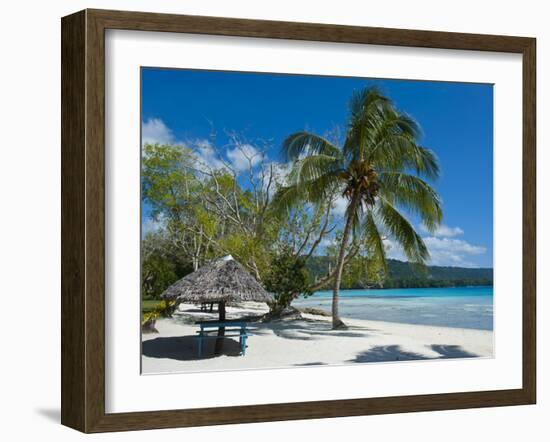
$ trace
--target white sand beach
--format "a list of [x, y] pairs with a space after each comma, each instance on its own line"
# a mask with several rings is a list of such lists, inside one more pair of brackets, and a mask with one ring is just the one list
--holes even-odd
[[[245, 356], [239, 356], [238, 337], [225, 339], [222, 353], [214, 356], [214, 339], [206, 339], [202, 358], [198, 359], [196, 338], [198, 327], [194, 322], [200, 320], [217, 320], [217, 312], [209, 313], [200, 311], [199, 307], [189, 304], [181, 304], [173, 318], [159, 319], [156, 324], [157, 333], [142, 334], [142, 374], [288, 367], [351, 364], [357, 363], [478, 357], [493, 357], [493, 331], [395, 323], [365, 320], [345, 319], [348, 330], [331, 330], [330, 317], [303, 313], [301, 318], [261, 322], [250, 322], [248, 328], [249, 337]], [[227, 319], [235, 319], [267, 313], [266, 303], [245, 302], [236, 307], [227, 307]]]

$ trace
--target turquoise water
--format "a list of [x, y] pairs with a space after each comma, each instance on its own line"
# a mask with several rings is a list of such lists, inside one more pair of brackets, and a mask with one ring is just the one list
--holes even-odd
[[[493, 287], [482, 287], [423, 288], [395, 289], [341, 290], [339, 306], [340, 316], [357, 319], [363, 319], [416, 324], [478, 329], [493, 330]], [[320, 291], [307, 298], [300, 298], [294, 301], [293, 305], [297, 307], [311, 307], [318, 308], [331, 312], [332, 291]]]

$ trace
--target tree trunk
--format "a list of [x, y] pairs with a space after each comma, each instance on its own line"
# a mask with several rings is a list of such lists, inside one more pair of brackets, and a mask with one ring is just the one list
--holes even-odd
[[339, 315], [339, 297], [340, 287], [344, 264], [345, 250], [347, 246], [349, 239], [353, 222], [353, 214], [355, 211], [359, 198], [358, 194], [354, 194], [351, 201], [344, 230], [337, 262], [336, 274], [334, 281], [332, 304], [332, 328], [337, 329], [346, 328], [346, 326], [340, 318]]
[[[225, 333], [225, 327], [219, 327], [217, 337], [215, 344], [215, 348], [214, 353], [217, 355], [221, 354], [223, 349], [223, 345]], [[225, 302], [221, 301], [218, 305], [219, 317], [219, 321], [225, 321], [226, 315]]]
[[[332, 273], [322, 278], [312, 285], [308, 287], [308, 291], [314, 292], [318, 291], [324, 288], [334, 281], [336, 271], [332, 269]], [[356, 244], [352, 246], [352, 247], [348, 254], [344, 258], [344, 266], [352, 259], [356, 256], [359, 250], [359, 246]]]
[[250, 266], [253, 270], [255, 275], [255, 277], [258, 282], [261, 282], [261, 278], [258, 267], [257, 266], [254, 259], [255, 258], [251, 258], [250, 261], [251, 262]]

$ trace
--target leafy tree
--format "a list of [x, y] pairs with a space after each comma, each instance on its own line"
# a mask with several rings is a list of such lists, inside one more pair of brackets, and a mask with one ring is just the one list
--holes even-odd
[[162, 230], [157, 232], [147, 232], [143, 238], [141, 247], [142, 255], [141, 274], [142, 294], [142, 299], [158, 299], [161, 293], [170, 285], [193, 270], [191, 259], [181, 252], [168, 237], [168, 233]]
[[149, 202], [155, 216], [161, 214], [168, 216], [181, 212], [183, 208], [188, 208], [193, 202], [190, 196], [194, 194], [199, 183], [191, 169], [195, 161], [195, 157], [190, 149], [182, 145], [158, 144], [147, 144], [143, 147], [142, 156], [142, 190], [144, 198]]
[[177, 279], [174, 263], [161, 254], [159, 253], [152, 253], [142, 261], [142, 295], [143, 299], [155, 299], [172, 283]]
[[[236, 169], [220, 155], [210, 143], [206, 146], [155, 144], [146, 144], [143, 149], [142, 174], [143, 197], [152, 209], [152, 214], [158, 221], [176, 256], [184, 256], [192, 262], [194, 271], [207, 260], [221, 256], [231, 254], [243, 264], [259, 281], [269, 268], [271, 248], [285, 220], [270, 215], [272, 197], [277, 183], [276, 172], [261, 151], [242, 147], [248, 145], [234, 138], [234, 149], [241, 149], [248, 160], [249, 167]], [[208, 148], [210, 157], [215, 159], [210, 166], [200, 159], [200, 149]]]
[[295, 298], [300, 294], [307, 296], [311, 294], [309, 290], [309, 277], [305, 262], [302, 258], [295, 256], [290, 247], [286, 247], [272, 259], [270, 270], [264, 279], [264, 284], [266, 289], [274, 294], [275, 302], [271, 307], [272, 312], [277, 313], [288, 307]]
[[433, 152], [417, 143], [421, 129], [412, 118], [396, 109], [391, 101], [375, 88], [367, 88], [352, 95], [346, 135], [343, 143], [339, 146], [321, 136], [305, 131], [292, 134], [283, 142], [283, 154], [292, 164], [292, 170], [288, 178], [288, 184], [277, 193], [277, 206], [286, 210], [306, 201], [316, 204], [323, 204], [336, 189], [347, 201], [343, 231], [339, 245], [333, 286], [332, 317], [333, 328], [345, 327], [339, 316], [338, 303], [346, 252], [350, 244], [364, 243], [374, 259], [385, 268], [385, 253], [383, 240], [386, 235], [394, 239], [401, 247], [410, 261], [423, 264], [429, 257], [428, 249], [413, 226], [400, 211], [401, 207], [418, 215], [429, 230], [435, 229], [442, 219], [441, 203], [438, 195], [425, 179], [436, 179], [439, 173], [438, 162]]
[[146, 144], [143, 149], [142, 170], [142, 192], [145, 200], [150, 204], [153, 216], [162, 221], [171, 241], [180, 252], [190, 257], [195, 270], [199, 267], [200, 263], [208, 253], [209, 244], [205, 237], [214, 230], [216, 221], [206, 214], [201, 204], [202, 183], [197, 177], [193, 167], [196, 160], [191, 149], [184, 146], [164, 144]]

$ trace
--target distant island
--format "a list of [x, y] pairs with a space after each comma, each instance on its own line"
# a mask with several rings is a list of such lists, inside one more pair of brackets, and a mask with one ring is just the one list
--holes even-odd
[[[393, 259], [387, 259], [388, 273], [377, 280], [360, 276], [352, 273], [343, 278], [341, 289], [348, 289], [385, 288], [389, 289], [398, 288], [441, 287], [493, 286], [493, 268], [475, 268], [440, 266], [425, 266], [421, 268], [406, 262]], [[315, 256], [308, 259], [307, 268], [310, 275], [313, 279], [320, 279], [330, 271], [333, 260], [327, 256]]]

